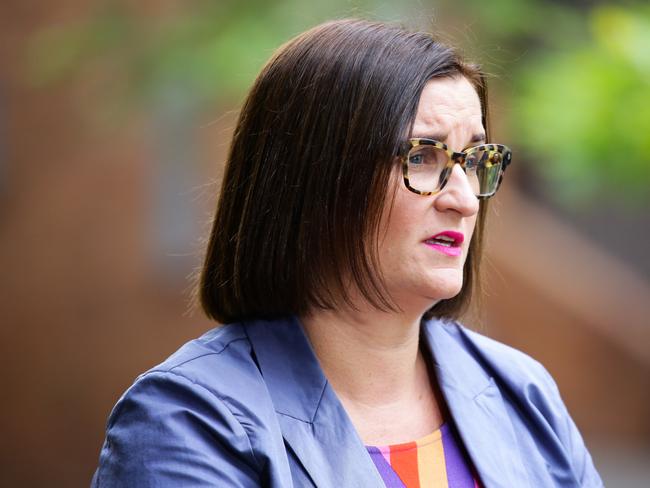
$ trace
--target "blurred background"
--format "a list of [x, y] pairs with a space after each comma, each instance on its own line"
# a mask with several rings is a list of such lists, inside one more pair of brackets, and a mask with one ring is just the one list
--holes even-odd
[[0, 4], [0, 302], [0, 357], [4, 371], [0, 419], [0, 486], [87, 486], [95, 468], [110, 408], [136, 376], [212, 326], [198, 311], [190, 311], [191, 279], [199, 265], [225, 155], [240, 104], [256, 73], [279, 44], [322, 20], [351, 16], [393, 21], [431, 31], [462, 49], [490, 73], [493, 139], [511, 145], [516, 159], [498, 196], [493, 200], [482, 308], [467, 315], [466, 324], [537, 357], [553, 375], [608, 487], [650, 486], [650, 166], [650, 5], [646, 2], [604, 2], [588, 0], [329, 0], [225, 0], [217, 1], [129, 0], [79, 1], [3, 0]]

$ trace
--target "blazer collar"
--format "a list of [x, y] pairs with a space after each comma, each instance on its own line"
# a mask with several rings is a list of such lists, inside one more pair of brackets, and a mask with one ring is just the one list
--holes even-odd
[[259, 320], [245, 323], [245, 328], [257, 360], [258, 365], [263, 376], [277, 413], [290, 416], [304, 422], [313, 422], [324, 390], [328, 383], [312, 348], [298, 321], [294, 316], [286, 319], [270, 321]]
[[297, 319], [291, 318], [286, 320], [249, 322], [244, 325], [278, 417], [284, 439], [317, 487], [352, 486], [375, 487], [380, 488], [385, 486], [363, 443], [334, 391], [326, 379], [314, 352]]
[[[383, 482], [347, 414], [325, 376], [301, 325], [295, 317], [284, 320], [247, 322], [245, 327], [261, 372], [276, 410], [283, 436], [314, 482], [318, 487], [345, 486], [384, 487]], [[524, 488], [530, 485], [517, 445], [516, 436], [497, 384], [484, 368], [472, 342], [457, 325], [434, 320], [423, 323], [421, 340], [430, 351], [439, 385], [464, 444], [486, 488], [515, 486]]]
[[517, 443], [516, 435], [502, 396], [495, 379], [488, 374], [489, 369], [481, 362], [480, 353], [475, 345], [459, 325], [435, 320], [423, 323], [422, 338], [431, 353], [438, 382], [454, 422], [473, 463], [486, 487], [526, 487], [531, 486]]

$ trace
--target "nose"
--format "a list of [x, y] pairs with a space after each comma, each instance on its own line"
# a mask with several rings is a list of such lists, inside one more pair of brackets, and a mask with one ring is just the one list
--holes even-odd
[[445, 186], [436, 196], [434, 204], [437, 210], [442, 211], [451, 210], [456, 211], [465, 217], [470, 217], [476, 214], [479, 209], [479, 201], [474, 192], [466, 175], [460, 165], [456, 164], [453, 168], [451, 173]]

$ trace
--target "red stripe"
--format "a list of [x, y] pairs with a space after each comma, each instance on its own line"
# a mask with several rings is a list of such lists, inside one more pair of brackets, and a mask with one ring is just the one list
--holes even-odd
[[390, 463], [393, 468], [407, 488], [420, 488], [417, 457], [417, 445], [415, 441], [409, 443], [394, 445], [390, 446]]

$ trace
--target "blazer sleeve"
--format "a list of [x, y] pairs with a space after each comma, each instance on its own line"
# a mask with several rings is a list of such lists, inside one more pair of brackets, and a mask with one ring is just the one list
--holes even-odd
[[220, 398], [204, 387], [177, 373], [153, 371], [141, 376], [116, 405], [108, 421], [106, 438], [101, 450], [99, 464], [92, 481], [93, 488], [126, 487], [177, 487], [181, 486], [204, 487], [260, 487], [258, 461], [255, 457], [246, 431]]
[[561, 397], [559, 389], [556, 383], [548, 371], [540, 364], [536, 362], [541, 371], [547, 385], [547, 390], [551, 405], [550, 406], [553, 413], [547, 412], [547, 419], [553, 423], [554, 430], [561, 439], [566, 451], [570, 457], [571, 465], [581, 487], [590, 488], [596, 488], [604, 486], [602, 481], [594, 465], [590, 454], [576, 425], [570, 415]]

